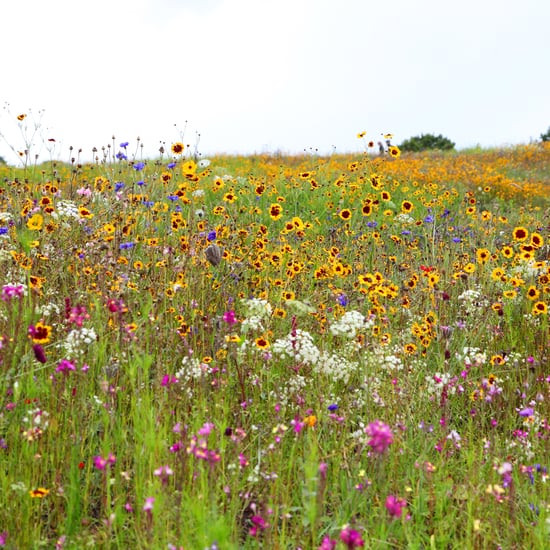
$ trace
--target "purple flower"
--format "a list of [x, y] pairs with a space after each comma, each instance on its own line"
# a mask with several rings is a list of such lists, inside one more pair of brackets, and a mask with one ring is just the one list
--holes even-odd
[[0, 235], [4, 235], [8, 233], [8, 227], [0, 227]]
[[120, 151], [116, 154], [116, 158], [119, 160], [127, 160], [127, 156], [121, 151]]
[[33, 350], [36, 360], [40, 362], [41, 363], [46, 363], [47, 359], [43, 348], [40, 344], [37, 344], [33, 345]]
[[126, 149], [128, 147], [129, 143], [130, 142], [121, 142], [119, 146], [124, 149]]
[[8, 537], [8, 532], [6, 531], [2, 531], [4, 532], [0, 533], [0, 546], [4, 547], [6, 544]]
[[145, 168], [145, 163], [141, 161], [136, 163], [135, 163], [133, 167], [134, 167], [134, 170], [139, 171], [143, 170], [144, 166]]
[[168, 169], [173, 169], [176, 165], [176, 163], [174, 162], [170, 162], [167, 166]]
[[208, 241], [213, 241], [216, 239], [217, 235], [215, 230], [213, 230], [208, 233], [207, 238]]
[[392, 518], [397, 518], [401, 517], [403, 509], [408, 505], [405, 499], [399, 498], [393, 495], [389, 495], [386, 500], [385, 506], [389, 514]]
[[388, 425], [379, 420], [371, 423], [365, 428], [365, 432], [371, 439], [367, 442], [373, 451], [380, 454], [384, 453], [389, 446], [393, 441], [393, 435]]
[[348, 528], [350, 527], [345, 527], [340, 534], [340, 539], [343, 543], [347, 545], [348, 549], [353, 549], [357, 547], [364, 547], [364, 542], [360, 535], [358, 531]]
[[116, 182], [115, 185], [115, 192], [119, 192], [124, 186], [125, 184], [122, 182]]
[[125, 243], [121, 243], [119, 246], [120, 250], [129, 249], [133, 247], [134, 247], [135, 243], [133, 242], [127, 242]]
[[55, 372], [61, 372], [66, 375], [71, 371], [75, 371], [76, 370], [75, 365], [71, 362], [65, 359], [63, 359], [58, 365], [55, 370]]
[[348, 299], [346, 295], [342, 293], [338, 295], [337, 300], [338, 304], [343, 307], [345, 307], [348, 303]]
[[330, 412], [334, 412], [334, 411], [338, 410], [339, 407], [338, 404], [332, 404], [327, 407], [327, 408]]
[[529, 417], [534, 415], [534, 411], [533, 407], [528, 407], [523, 409], [518, 412], [519, 416], [524, 417]]

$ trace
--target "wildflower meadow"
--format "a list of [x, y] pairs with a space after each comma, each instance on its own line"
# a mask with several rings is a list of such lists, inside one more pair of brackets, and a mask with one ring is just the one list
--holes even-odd
[[403, 154], [394, 145], [382, 155], [361, 132], [356, 154], [223, 156], [205, 158], [182, 141], [169, 142], [154, 159], [141, 157], [139, 143], [115, 139], [93, 152], [93, 161], [81, 162], [75, 149], [67, 159], [37, 163], [29, 150], [21, 152], [19, 166], [0, 165], [0, 548], [240, 549], [467, 548], [548, 548], [550, 544], [550, 394], [549, 309], [550, 149], [547, 142], [493, 150]]

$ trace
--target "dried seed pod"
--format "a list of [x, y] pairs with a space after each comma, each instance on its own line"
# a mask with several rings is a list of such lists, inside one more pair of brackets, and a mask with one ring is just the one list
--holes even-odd
[[213, 266], [217, 266], [221, 262], [222, 256], [222, 251], [219, 246], [215, 244], [210, 244], [205, 250], [205, 254], [207, 259]]

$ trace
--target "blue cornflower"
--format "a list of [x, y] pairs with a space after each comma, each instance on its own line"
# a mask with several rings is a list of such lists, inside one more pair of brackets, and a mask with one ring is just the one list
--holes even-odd
[[129, 143], [130, 142], [121, 142], [119, 146], [124, 149], [126, 149], [128, 147]]
[[170, 195], [169, 194], [168, 199], [172, 201], [176, 201], [180, 198], [176, 195]]
[[369, 228], [373, 228], [377, 227], [378, 223], [375, 221], [369, 221], [367, 224], [367, 225]]
[[455, 243], [460, 243], [461, 241], [462, 240], [458, 237], [455, 237], [451, 240]]
[[142, 186], [145, 184], [145, 181], [141, 180], [137, 182], [137, 185]]
[[327, 408], [330, 412], [334, 412], [334, 411], [338, 410], [339, 407], [338, 404], [332, 404], [327, 407]]
[[8, 233], [8, 227], [0, 227], [0, 235], [4, 235]]
[[215, 230], [213, 230], [208, 233], [207, 238], [208, 241], [213, 241], [216, 239], [217, 235]]
[[348, 299], [346, 295], [342, 293], [338, 295], [337, 300], [339, 304], [340, 305], [344, 307], [348, 304]]
[[116, 182], [115, 185], [115, 192], [117, 192], [121, 190], [124, 186], [125, 184], [122, 182]]
[[173, 169], [176, 165], [178, 163], [172, 162], [170, 162], [167, 166], [168, 169]]
[[408, 230], [404, 230], [400, 233], [403, 235], [411, 235], [411, 231]]
[[116, 154], [116, 158], [119, 160], [127, 160], [127, 156], [121, 151], [120, 151]]
[[431, 215], [429, 215], [425, 217], [424, 222], [427, 223], [433, 223], [434, 221], [434, 217]]
[[130, 248], [134, 247], [135, 243], [133, 242], [128, 242], [124, 243], [121, 243], [119, 247], [122, 250], [126, 249], [130, 249]]
[[137, 171], [141, 171], [145, 167], [145, 163], [141, 161], [134, 164], [134, 169]]

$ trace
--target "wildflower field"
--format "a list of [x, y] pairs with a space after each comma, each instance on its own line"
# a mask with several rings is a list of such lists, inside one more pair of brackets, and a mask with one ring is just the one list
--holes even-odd
[[114, 141], [90, 163], [54, 161], [17, 167], [0, 166], [0, 548], [283, 549], [420, 548], [547, 548], [550, 544], [550, 430], [549, 305], [550, 149], [547, 144], [457, 153], [401, 155], [396, 147], [387, 155], [353, 154], [201, 158], [176, 141], [152, 161], [131, 153], [135, 145]]

